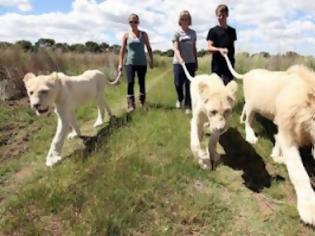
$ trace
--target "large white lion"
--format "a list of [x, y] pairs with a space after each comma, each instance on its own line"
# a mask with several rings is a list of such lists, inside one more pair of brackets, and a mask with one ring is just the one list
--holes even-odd
[[[197, 159], [202, 168], [211, 168], [211, 164], [219, 159], [220, 157], [216, 150], [216, 146], [219, 140], [220, 135], [226, 131], [228, 127], [228, 120], [236, 99], [237, 85], [235, 81], [230, 82], [226, 87], [220, 77], [215, 74], [207, 75], [199, 75], [192, 77], [189, 73], [184, 63], [182, 65], [187, 78], [191, 81], [190, 89], [192, 102], [191, 136], [191, 149], [194, 155]], [[210, 130], [210, 138], [208, 148], [208, 150], [202, 149], [201, 142], [204, 136], [204, 129], [205, 123]], [[211, 159], [209, 161], [209, 154]]]
[[103, 124], [105, 108], [110, 116], [112, 115], [111, 111], [104, 99], [104, 90], [106, 83], [111, 84], [115, 84], [119, 81], [120, 73], [117, 77], [115, 81], [111, 82], [107, 81], [103, 73], [98, 70], [89, 70], [78, 76], [68, 76], [62, 73], [55, 72], [49, 75], [42, 75], [36, 76], [32, 73], [27, 73], [23, 79], [30, 101], [30, 106], [35, 110], [37, 115], [40, 115], [48, 112], [52, 106], [54, 107], [58, 120], [56, 132], [51, 144], [46, 160], [46, 166], [52, 166], [61, 159], [61, 150], [66, 136], [67, 134], [69, 139], [82, 135], [76, 121], [74, 112], [77, 107], [91, 100], [96, 100], [98, 111], [98, 115], [93, 127], [96, 127]]
[[271, 155], [276, 162], [285, 163], [289, 176], [297, 195], [297, 206], [301, 219], [308, 224], [315, 225], [315, 194], [312, 188], [309, 177], [304, 167], [300, 157], [299, 148], [308, 145], [314, 145], [315, 137], [315, 76], [314, 72], [301, 65], [296, 65], [291, 67], [286, 71], [282, 71], [274, 72], [262, 69], [258, 69], [252, 70], [243, 75], [241, 75], [234, 71], [226, 55], [224, 55], [230, 71], [236, 78], [243, 79], [243, 84], [245, 103], [243, 112], [246, 116], [245, 124], [246, 134], [246, 140], [254, 144], [257, 140], [251, 125], [254, 113], [258, 113], [263, 116], [272, 120], [278, 127], [278, 133], [275, 137], [275, 144]]

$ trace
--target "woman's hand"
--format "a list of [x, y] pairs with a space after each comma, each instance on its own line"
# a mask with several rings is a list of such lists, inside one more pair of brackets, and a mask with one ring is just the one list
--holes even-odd
[[149, 66], [152, 70], [154, 66], [153, 61], [150, 60], [149, 62]]
[[122, 72], [123, 68], [123, 66], [122, 65], [118, 65], [118, 72]]
[[180, 65], [181, 64], [185, 64], [185, 60], [184, 62], [183, 58], [180, 57], [179, 60]]

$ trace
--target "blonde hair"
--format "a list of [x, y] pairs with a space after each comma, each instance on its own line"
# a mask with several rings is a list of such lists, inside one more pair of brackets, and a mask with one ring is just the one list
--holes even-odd
[[136, 20], [139, 21], [139, 16], [136, 14], [133, 13], [129, 15], [128, 20], [129, 21], [133, 19], [134, 18], [138, 19]]
[[192, 23], [192, 19], [190, 14], [189, 11], [185, 10], [184, 10], [180, 12], [179, 17], [178, 24], [181, 25], [181, 22], [182, 18], [186, 17], [188, 18], [188, 22], [190, 26]]
[[221, 5], [218, 5], [215, 11], [215, 12], [217, 16], [221, 13], [225, 13], [228, 17], [229, 13], [229, 9], [228, 6], [224, 4], [219, 4]]

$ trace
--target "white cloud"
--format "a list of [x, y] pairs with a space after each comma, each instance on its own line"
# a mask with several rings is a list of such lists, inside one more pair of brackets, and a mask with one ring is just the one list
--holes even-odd
[[15, 7], [22, 11], [28, 11], [32, 9], [32, 7], [29, 1], [27, 0], [0, 0], [0, 6], [9, 7]]
[[[12, 13], [0, 15], [0, 21], [3, 25], [0, 29], [0, 40], [13, 41], [24, 39], [35, 41], [39, 38], [44, 37], [54, 38], [56, 41], [73, 43], [93, 40], [98, 42], [105, 41], [111, 44], [121, 43], [121, 37], [128, 29], [127, 17], [131, 13], [137, 13], [140, 17], [140, 27], [148, 32], [152, 44], [152, 48], [165, 50], [171, 47], [171, 38], [177, 28], [178, 13], [182, 10], [189, 10], [193, 19], [192, 28], [198, 32], [198, 49], [206, 49], [206, 36], [209, 28], [216, 24], [215, 7], [222, 1], [216, 0], [180, 0], [144, 0], [140, 1], [128, 0], [109, 0], [105, 1], [87, 0], [75, 0], [72, 4], [72, 9], [69, 13], [53, 12], [48, 14], [30, 15], [23, 15]], [[253, 52], [265, 51], [276, 53], [295, 50], [299, 53], [315, 55], [314, 39], [315, 33], [315, 2], [307, 0], [294, 1], [282, 0], [241, 0], [237, 1], [228, 0], [224, 1], [230, 8], [229, 23], [237, 29], [238, 39], [236, 43], [237, 50]], [[16, 6], [26, 6], [30, 2], [25, 0], [6, 1], [0, 0], [0, 6], [9, 4]]]

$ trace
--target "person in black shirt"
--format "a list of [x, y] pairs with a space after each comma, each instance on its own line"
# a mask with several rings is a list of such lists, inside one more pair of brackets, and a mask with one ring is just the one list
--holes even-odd
[[230, 61], [233, 67], [235, 63], [234, 55], [235, 51], [233, 42], [237, 40], [236, 31], [233, 27], [230, 27], [227, 23], [227, 19], [229, 11], [228, 7], [222, 4], [217, 7], [215, 12], [218, 19], [218, 25], [210, 29], [207, 36], [208, 46], [208, 50], [212, 55], [212, 73], [218, 74], [222, 79], [225, 85], [231, 81], [233, 77], [228, 68], [224, 58], [221, 54], [227, 54]]

